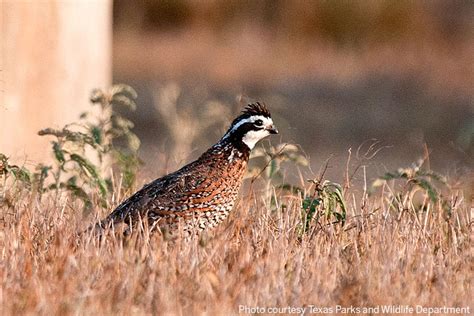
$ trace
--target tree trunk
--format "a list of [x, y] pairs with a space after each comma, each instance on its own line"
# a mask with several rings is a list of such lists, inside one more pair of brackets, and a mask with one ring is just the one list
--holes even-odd
[[49, 138], [37, 136], [38, 130], [47, 127], [61, 128], [64, 124], [77, 120], [79, 114], [89, 107], [88, 99], [92, 88], [110, 86], [111, 79], [112, 2], [108, 0], [84, 1], [1, 1], [0, 8], [1, 41], [0, 76], [0, 152], [10, 156], [16, 164], [22, 164], [22, 159], [29, 159], [27, 164], [45, 161], [51, 157]]

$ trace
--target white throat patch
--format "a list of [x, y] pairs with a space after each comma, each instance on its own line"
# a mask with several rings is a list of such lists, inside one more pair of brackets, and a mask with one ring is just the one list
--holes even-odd
[[262, 130], [254, 131], [253, 130], [246, 133], [242, 139], [243, 143], [245, 143], [249, 148], [251, 150], [253, 149], [258, 141], [270, 135], [270, 134], [267, 130], [263, 129]]
[[[262, 139], [270, 135], [270, 132], [264, 128], [273, 127], [273, 123], [272, 119], [264, 116], [258, 115], [255, 116], [252, 116], [245, 120], [244, 121], [243, 123], [247, 122], [251, 122], [253, 123], [258, 120], [262, 120], [264, 129], [258, 130], [257, 131], [253, 130], [246, 133], [242, 139], [243, 143], [245, 143], [249, 148], [251, 150], [255, 147], [256, 143]], [[240, 123], [236, 125], [240, 125]]]

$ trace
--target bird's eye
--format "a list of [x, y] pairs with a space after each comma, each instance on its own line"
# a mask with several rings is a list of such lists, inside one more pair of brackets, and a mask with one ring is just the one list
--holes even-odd
[[263, 121], [259, 119], [254, 122], [254, 123], [256, 126], [260, 126], [263, 125]]

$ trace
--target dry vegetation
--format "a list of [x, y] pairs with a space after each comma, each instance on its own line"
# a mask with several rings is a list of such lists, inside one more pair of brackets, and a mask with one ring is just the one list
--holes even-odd
[[[1, 206], [2, 228], [0, 238], [0, 315], [36, 314], [79, 314], [83, 315], [114, 314], [238, 314], [240, 305], [251, 307], [259, 306], [298, 307], [310, 305], [332, 307], [336, 305], [373, 306], [384, 304], [438, 306], [469, 306], [472, 302], [472, 254], [469, 249], [472, 224], [469, 199], [459, 190], [451, 190], [444, 206], [441, 200], [433, 202], [416, 188], [404, 189], [389, 182], [370, 197], [362, 187], [354, 186], [345, 192], [347, 217], [345, 225], [331, 223], [335, 219], [323, 217], [311, 221], [308, 232], [302, 232], [302, 198], [297, 194], [258, 189], [253, 185], [247, 185], [237, 206], [228, 221], [216, 230], [198, 240], [166, 242], [158, 233], [150, 237], [146, 232], [126, 240], [111, 236], [101, 242], [87, 235], [78, 239], [76, 233], [92, 221], [81, 216], [81, 202], [67, 194], [56, 198], [53, 194], [43, 196], [41, 201], [31, 192], [12, 185], [1, 193], [5, 201]], [[117, 189], [110, 203], [115, 204], [122, 198]], [[396, 196], [401, 203], [393, 203]]]
[[[420, 163], [384, 175], [373, 183], [367, 180], [368, 162], [379, 151], [375, 142], [364, 154], [359, 147], [356, 166], [348, 160], [343, 185], [323, 181], [324, 169], [315, 181], [306, 182], [307, 161], [297, 146], [286, 144], [272, 146], [267, 143], [253, 151], [252, 166], [240, 199], [229, 219], [217, 229], [192, 240], [167, 240], [158, 233], [151, 235], [145, 230], [125, 239], [119, 234], [110, 234], [101, 241], [90, 233], [78, 234], [95, 221], [103, 217], [126, 196], [138, 188], [135, 175], [135, 156], [116, 155], [115, 141], [124, 136], [129, 140], [136, 140], [130, 130], [133, 124], [124, 118], [117, 122], [116, 106], [131, 105], [136, 94], [122, 84], [104, 92], [96, 91], [90, 101], [103, 109], [98, 121], [90, 114], [80, 120], [79, 130], [72, 130], [74, 123], [56, 131], [47, 129], [49, 137], [54, 136], [52, 152], [56, 161], [50, 166], [38, 165], [35, 172], [12, 164], [6, 156], [0, 154], [0, 315], [42, 314], [47, 315], [238, 314], [242, 307], [303, 307], [311, 305], [334, 309], [336, 305], [351, 306], [407, 305], [468, 307], [472, 297], [472, 254], [470, 247], [472, 232], [471, 179], [467, 174], [466, 181], [445, 178], [429, 169], [428, 153]], [[115, 162], [116, 177], [105, 178], [101, 168], [81, 155], [93, 149], [103, 163]], [[161, 102], [170, 101], [168, 108], [177, 117], [192, 120], [176, 108], [176, 100], [163, 93]], [[299, 185], [288, 185], [286, 179], [301, 178]], [[138, 147], [129, 145], [132, 154]]]

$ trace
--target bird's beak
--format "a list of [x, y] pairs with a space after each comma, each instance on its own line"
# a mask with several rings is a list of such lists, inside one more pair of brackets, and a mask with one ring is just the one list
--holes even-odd
[[273, 126], [267, 127], [267, 131], [271, 134], [277, 134], [279, 133], [277, 129], [272, 125]]

